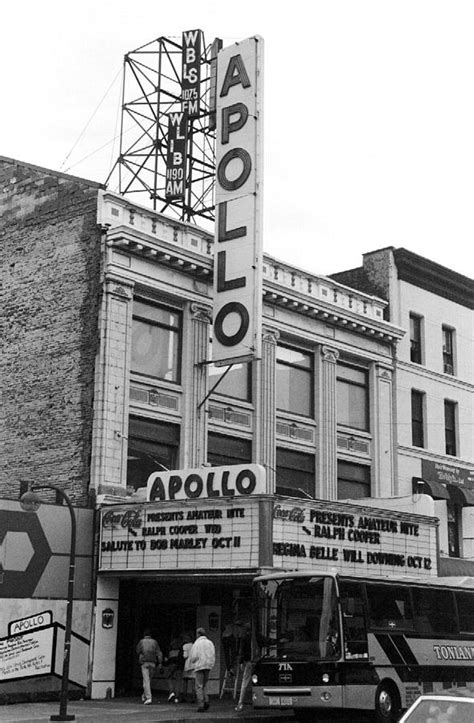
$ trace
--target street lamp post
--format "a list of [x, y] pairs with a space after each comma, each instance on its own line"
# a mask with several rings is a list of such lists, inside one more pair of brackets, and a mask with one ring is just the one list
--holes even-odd
[[76, 521], [74, 509], [68, 496], [61, 488], [49, 483], [30, 486], [30, 490], [21, 495], [20, 501], [22, 508], [27, 511], [36, 511], [41, 503], [41, 499], [34, 491], [41, 489], [52, 489], [64, 500], [68, 507], [71, 521], [71, 526], [67, 604], [64, 643], [64, 651], [59, 715], [50, 715], [50, 721], [75, 721], [75, 716], [67, 713], [70, 657], [71, 647], [72, 615], [74, 590], [75, 574], [76, 532]]

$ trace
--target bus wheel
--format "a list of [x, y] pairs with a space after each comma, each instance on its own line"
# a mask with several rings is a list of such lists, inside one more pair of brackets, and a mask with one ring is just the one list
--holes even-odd
[[375, 700], [375, 720], [379, 723], [391, 723], [397, 721], [400, 710], [400, 698], [395, 685], [389, 682], [382, 682], [377, 689]]

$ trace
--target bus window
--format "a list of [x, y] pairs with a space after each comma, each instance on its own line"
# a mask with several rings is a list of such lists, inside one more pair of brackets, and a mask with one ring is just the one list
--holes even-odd
[[364, 659], [368, 657], [367, 629], [365, 614], [365, 606], [363, 589], [363, 585], [360, 583], [340, 581], [340, 597], [343, 619], [345, 654], [347, 659]]
[[340, 654], [340, 641], [336, 591], [334, 581], [331, 577], [313, 577], [303, 580], [291, 579], [263, 581], [257, 586], [258, 603], [257, 628], [257, 641], [264, 656], [272, 657], [292, 654], [314, 659], [331, 659], [338, 658]]
[[413, 600], [415, 619], [415, 628], [417, 632], [428, 635], [432, 634], [439, 635], [457, 633], [457, 624], [453, 594], [451, 591], [432, 588], [413, 588]]
[[367, 584], [367, 589], [370, 625], [374, 628], [383, 628], [391, 631], [413, 629], [413, 619], [409, 588], [400, 586], [390, 585]]
[[474, 634], [474, 602], [472, 593], [464, 592], [455, 592], [458, 612], [459, 624], [459, 628], [460, 632]]

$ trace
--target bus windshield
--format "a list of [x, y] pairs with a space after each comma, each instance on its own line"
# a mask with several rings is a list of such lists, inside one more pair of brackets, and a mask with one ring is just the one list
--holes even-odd
[[310, 660], [333, 659], [340, 657], [340, 635], [335, 581], [330, 577], [318, 576], [319, 577], [262, 579], [256, 584], [257, 604], [257, 640], [263, 657], [295, 656]]

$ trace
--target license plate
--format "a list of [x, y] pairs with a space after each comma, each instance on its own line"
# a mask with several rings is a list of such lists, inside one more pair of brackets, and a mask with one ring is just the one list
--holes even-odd
[[293, 706], [293, 698], [290, 696], [269, 696], [269, 702], [270, 706]]

